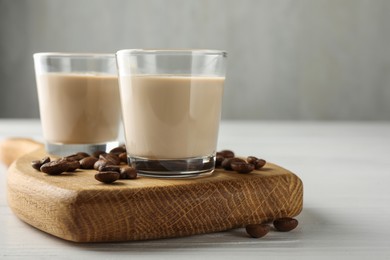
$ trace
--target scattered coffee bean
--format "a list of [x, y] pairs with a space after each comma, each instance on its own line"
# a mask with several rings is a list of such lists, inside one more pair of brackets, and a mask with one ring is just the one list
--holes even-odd
[[68, 161], [73, 160], [73, 161], [77, 160], [78, 161], [84, 158], [89, 156], [89, 154], [82, 152], [78, 152], [78, 153], [63, 157], [64, 158], [68, 160]]
[[120, 168], [120, 179], [136, 179], [137, 177], [137, 171], [133, 167], [127, 166], [123, 166], [125, 167]]
[[221, 166], [226, 170], [231, 171], [233, 170], [231, 166], [231, 163], [234, 162], [244, 162], [245, 164], [245, 160], [242, 160], [244, 159], [233, 157], [235, 158], [225, 158], [222, 162]]
[[253, 156], [248, 156], [246, 160], [247, 160], [248, 163], [255, 165], [258, 159], [257, 157]]
[[78, 160], [74, 160], [73, 156], [72, 158], [64, 157], [62, 157], [56, 160], [57, 161], [65, 161], [67, 163], [68, 167], [67, 172], [72, 172], [78, 169], [79, 167], [80, 169], [80, 164]]
[[262, 168], [266, 163], [267, 162], [263, 159], [260, 159], [254, 156], [248, 156], [247, 158], [247, 162], [254, 165], [257, 170]]
[[220, 167], [222, 163], [223, 160], [225, 159], [222, 155], [217, 153], [216, 156], [215, 166], [218, 167]]
[[40, 169], [41, 171], [49, 175], [58, 175], [62, 173], [67, 171], [69, 167], [68, 161], [64, 160], [57, 160], [55, 161], [48, 162], [44, 164], [40, 167]]
[[98, 169], [98, 171], [102, 172], [109, 171], [114, 171], [119, 173], [121, 168], [119, 167], [121, 166], [113, 165], [102, 165], [104, 166], [100, 166]]
[[114, 154], [109, 153], [107, 154], [103, 154], [99, 155], [99, 160], [102, 160], [107, 162], [107, 165], [118, 165], [120, 164], [120, 160], [118, 156]]
[[225, 158], [233, 158], [235, 157], [235, 153], [233, 151], [229, 150], [223, 150], [217, 153], [218, 154], [224, 157]]
[[40, 171], [40, 167], [42, 166], [41, 160], [34, 160], [31, 162], [31, 166], [35, 169], [39, 171]]
[[298, 222], [296, 219], [288, 217], [283, 217], [285, 218], [281, 218], [274, 220], [273, 224], [276, 230], [283, 232], [287, 232], [292, 230], [296, 228], [298, 226]]
[[108, 171], [104, 172], [100, 172], [96, 174], [95, 175], [95, 179], [101, 182], [108, 184], [112, 183], [119, 179], [120, 175], [118, 172]]
[[92, 153], [92, 156], [96, 158], [100, 158], [98, 157], [102, 154], [106, 154], [106, 152], [104, 151], [98, 150], [100, 151], [96, 151]]
[[79, 167], [80, 169], [80, 162], [78, 161], [69, 161], [67, 162], [68, 164], [68, 169], [65, 171], [69, 172], [73, 172], [77, 170]]
[[270, 229], [269, 225], [265, 224], [251, 224], [246, 226], [246, 231], [251, 237], [255, 238], [259, 238], [265, 236], [270, 230]]
[[40, 160], [35, 160], [31, 162], [31, 166], [35, 169], [39, 171], [40, 171], [40, 167], [44, 164], [50, 162], [50, 157], [45, 157]]
[[120, 161], [120, 162], [127, 163], [127, 153], [125, 152], [121, 153], [120, 153], [118, 157], [119, 157]]
[[84, 158], [79, 161], [80, 163], [80, 168], [83, 169], [93, 169], [94, 167], [94, 165], [98, 160], [99, 159], [94, 157], [90, 156]]
[[76, 154], [72, 154], [67, 156], [66, 156], [59, 159], [60, 160], [65, 160], [69, 161], [78, 160], [82, 159], [81, 156], [80, 156]]
[[126, 153], [126, 148], [122, 146], [117, 146], [119, 147], [116, 147], [111, 150], [110, 151], [109, 153], [117, 154], [118, 155], [122, 153]]
[[78, 152], [77, 155], [83, 158], [90, 157], [91, 155], [85, 152]]
[[237, 172], [240, 173], [244, 174], [252, 172], [255, 168], [256, 167], [252, 164], [244, 162], [234, 161], [230, 163], [232, 169]]
[[108, 165], [107, 161], [103, 160], [99, 160], [101, 159], [97, 160], [94, 164], [93, 168], [96, 170], [99, 170], [100, 167]]
[[263, 159], [259, 159], [256, 161], [255, 168], [257, 170], [258, 170], [262, 168], [266, 163], [267, 162]]

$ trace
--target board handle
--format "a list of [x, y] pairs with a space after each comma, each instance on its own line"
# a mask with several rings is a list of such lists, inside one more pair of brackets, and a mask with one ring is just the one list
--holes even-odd
[[7, 166], [7, 167], [11, 165], [14, 160], [25, 154], [33, 151], [43, 146], [43, 144], [28, 138], [10, 138], [0, 141], [0, 162]]

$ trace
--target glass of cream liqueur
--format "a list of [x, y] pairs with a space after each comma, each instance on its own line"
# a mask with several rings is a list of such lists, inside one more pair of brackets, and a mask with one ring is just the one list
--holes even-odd
[[121, 113], [116, 61], [114, 54], [61, 53], [37, 53], [33, 55], [34, 61], [41, 121], [46, 150], [50, 154], [62, 156], [78, 152], [84, 152], [91, 153], [98, 150], [106, 151], [117, 145]]
[[133, 49], [117, 51], [117, 59], [124, 128], [129, 164], [138, 170], [138, 174], [156, 177], [193, 177], [205, 173], [211, 173], [215, 167], [215, 158], [221, 110], [222, 98], [225, 78], [226, 52], [215, 50], [145, 50]]

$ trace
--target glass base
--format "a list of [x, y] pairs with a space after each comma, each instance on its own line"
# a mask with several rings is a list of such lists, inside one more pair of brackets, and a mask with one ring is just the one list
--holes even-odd
[[53, 155], [62, 156], [66, 156], [79, 152], [84, 152], [90, 154], [91, 154], [96, 151], [104, 151], [108, 152], [109, 151], [113, 148], [118, 147], [119, 143], [115, 141], [113, 142], [102, 143], [96, 144], [66, 144], [52, 143], [46, 142], [45, 144], [45, 148], [48, 153]]
[[215, 156], [210, 156], [200, 157], [181, 159], [170, 159], [154, 160], [140, 157], [128, 156], [128, 163], [137, 170], [138, 174], [143, 176], [165, 178], [181, 178], [198, 177], [198, 176], [213, 172], [215, 167]]

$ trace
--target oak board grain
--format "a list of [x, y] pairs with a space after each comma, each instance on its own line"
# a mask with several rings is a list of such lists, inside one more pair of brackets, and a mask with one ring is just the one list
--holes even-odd
[[9, 138], [0, 141], [0, 162], [1, 162], [7, 166], [7, 167], [11, 165], [12, 162], [21, 156], [29, 152], [31, 152], [43, 146], [44, 145], [40, 143], [28, 138]]
[[268, 222], [281, 217], [291, 217], [299, 214], [303, 206], [303, 185], [299, 177], [287, 170], [274, 164], [268, 163], [261, 169], [248, 174], [242, 174], [216, 169], [214, 173], [202, 177], [189, 179], [160, 179], [145, 177], [140, 177], [135, 180], [120, 180], [112, 184], [101, 184], [94, 179], [95, 170], [81, 170], [56, 176], [49, 176], [32, 168], [30, 162], [46, 155], [44, 149], [40, 148], [17, 159], [8, 169], [7, 189], [9, 206], [18, 217], [27, 223], [43, 231], [66, 240], [78, 242], [96, 242], [142, 240], [185, 236], [222, 231], [246, 226], [248, 224]]

